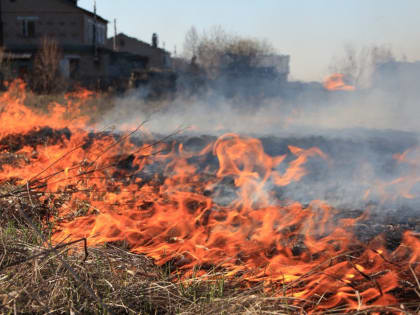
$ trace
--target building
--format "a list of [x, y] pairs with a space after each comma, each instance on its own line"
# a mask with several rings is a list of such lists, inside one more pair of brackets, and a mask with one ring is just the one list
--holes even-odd
[[[123, 90], [128, 86], [134, 72], [138, 74], [142, 71], [147, 71], [146, 76], [160, 82], [162, 77], [166, 77], [170, 67], [170, 54], [163, 49], [158, 47], [158, 37], [154, 34], [151, 45], [123, 34], [118, 34], [116, 38], [107, 39], [107, 33], [108, 21], [96, 14], [96, 9], [91, 12], [77, 6], [77, 0], [0, 0], [0, 44], [6, 52], [3, 56], [10, 60], [13, 76], [30, 77], [33, 69], [35, 58], [40, 49], [43, 38], [53, 39], [57, 42], [60, 49], [60, 72], [67, 82], [74, 82], [90, 87], [106, 87], [113, 85], [116, 90]], [[172, 73], [168, 74], [172, 78]]]
[[55, 38], [63, 45], [92, 45], [94, 41], [94, 30], [96, 23], [97, 39], [98, 46], [104, 46], [107, 33], [107, 25], [108, 21], [93, 13], [77, 6], [77, 1], [73, 0], [1, 0], [2, 12], [4, 45], [12, 47], [27, 45], [36, 45], [41, 37], [46, 36]]
[[122, 33], [120, 33], [115, 36], [108, 39], [106, 43], [106, 47], [115, 51], [129, 53], [135, 55], [142, 56], [147, 58], [147, 68], [167, 69], [171, 66], [171, 62], [170, 53], [163, 49], [158, 47], [158, 42], [157, 35], [153, 33], [152, 40], [152, 45], [132, 37], [130, 37]]
[[409, 62], [407, 61], [389, 61], [387, 62], [376, 64], [372, 77], [372, 87], [374, 88], [386, 90], [395, 93], [397, 92], [407, 96], [412, 95], [420, 96], [420, 92], [418, 88], [418, 82], [420, 78], [420, 61]]
[[1, 8], [2, 32], [3, 46], [12, 62], [12, 66], [18, 74], [23, 75], [31, 70], [35, 56], [40, 47], [41, 39], [50, 38], [58, 42], [61, 52], [60, 68], [63, 76], [83, 81], [94, 80], [109, 76], [109, 61], [112, 53], [105, 47], [107, 35], [107, 20], [91, 12], [77, 6], [77, 0], [0, 0]]
[[258, 56], [253, 54], [231, 52], [227, 52], [221, 56], [220, 64], [217, 68], [216, 75], [212, 83], [218, 90], [223, 91], [224, 96], [230, 98], [236, 98], [241, 99], [241, 97], [249, 100], [253, 99], [257, 100], [267, 97], [273, 97], [278, 96], [285, 87], [288, 80], [290, 56], [286, 55], [275, 55], [267, 54]]
[[120, 55], [125, 54], [132, 59], [141, 59], [143, 63], [135, 65], [131, 64], [131, 67], [122, 67], [120, 63], [113, 69], [119, 73], [123, 73], [126, 77], [129, 71], [129, 77], [130, 77], [128, 86], [135, 88], [144, 88], [143, 91], [147, 91], [146, 97], [150, 99], [159, 98], [163, 96], [172, 96], [176, 91], [177, 74], [173, 71], [171, 61], [170, 53], [158, 46], [158, 39], [157, 34], [153, 34], [151, 44], [142, 41], [121, 33], [108, 39], [105, 46], [115, 54]]

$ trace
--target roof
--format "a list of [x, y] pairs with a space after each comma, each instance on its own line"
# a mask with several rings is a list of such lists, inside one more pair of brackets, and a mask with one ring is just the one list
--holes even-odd
[[[95, 14], [85, 9], [79, 7], [75, 7], [78, 9], [88, 15], [92, 17], [95, 17]], [[105, 19], [98, 15], [96, 15], [97, 20], [101, 21], [105, 23], [109, 23], [109, 21]]]
[[[134, 37], [131, 37], [123, 33], [118, 33], [116, 36], [117, 39], [124, 38], [137, 42], [137, 43], [148, 47], [149, 48], [159, 50], [163, 52], [168, 53], [165, 49], [159, 47], [155, 47], [148, 43], [138, 39]], [[107, 43], [112, 44], [113, 40], [115, 36], [114, 36], [107, 39]]]
[[[71, 6], [84, 13], [94, 18], [95, 16], [95, 14], [94, 13], [90, 11], [85, 9], [78, 6], [77, 5], [77, 1], [75, 2], [72, 0], [62, 0], [60, 1], [64, 2], [70, 6]], [[96, 16], [97, 20], [101, 21], [104, 23], [109, 23], [109, 21], [96, 14]]]

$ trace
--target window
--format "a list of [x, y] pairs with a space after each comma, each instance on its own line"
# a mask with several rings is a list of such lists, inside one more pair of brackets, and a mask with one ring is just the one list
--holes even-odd
[[35, 24], [38, 19], [38, 17], [18, 17], [18, 20], [21, 21], [22, 29], [22, 35], [25, 37], [30, 38], [34, 38], [36, 35], [36, 24]]
[[97, 24], [97, 42], [100, 44], [105, 44], [106, 32], [106, 28], [105, 26], [101, 24]]
[[26, 37], [31, 37], [31, 38], [35, 37], [35, 21], [23, 21], [24, 25], [23, 26], [23, 35]]
[[94, 26], [93, 22], [90, 20], [88, 20], [87, 27], [87, 40], [89, 44], [93, 44], [93, 40]]
[[[89, 19], [88, 22], [88, 34], [87, 39], [88, 37], [88, 42], [93, 44], [94, 42], [94, 33], [96, 36], [95, 37], [97, 45], [98, 44], [105, 44], [106, 33], [106, 29], [105, 25], [96, 22], [96, 27], [95, 27], [95, 23], [94, 21]], [[95, 33], [95, 29], [96, 29], [96, 35]]]

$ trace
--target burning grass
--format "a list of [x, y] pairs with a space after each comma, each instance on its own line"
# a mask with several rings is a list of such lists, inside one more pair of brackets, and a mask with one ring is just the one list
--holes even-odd
[[[83, 251], [75, 250], [74, 245], [65, 246], [61, 244], [48, 251], [45, 246], [45, 239], [49, 239], [53, 227], [47, 228], [38, 213], [47, 209], [32, 208], [30, 199], [23, 195], [11, 196], [2, 202], [2, 222], [0, 230], [0, 290], [1, 312], [6, 313], [69, 313], [83, 314], [87, 313], [172, 314], [223, 314], [227, 313], [240, 314], [269, 314], [274, 313], [287, 314], [306, 313], [305, 309], [315, 307], [331, 294], [327, 293], [323, 296], [314, 296], [312, 301], [301, 299], [285, 294], [278, 294], [277, 284], [272, 283], [272, 290], [267, 291], [267, 286], [260, 284], [245, 286], [240, 277], [230, 278], [225, 271], [213, 269], [207, 271], [204, 276], [191, 275], [188, 279], [182, 279], [174, 266], [169, 263], [158, 267], [152, 260], [142, 255], [134, 254], [128, 251], [125, 243], [111, 243], [93, 248], [89, 248], [87, 258]], [[384, 306], [368, 306], [360, 304], [358, 308], [351, 310], [344, 306], [311, 313], [316, 314], [340, 314], [345, 311], [354, 314], [370, 314], [374, 312], [381, 314], [412, 314], [419, 311], [420, 304], [412, 295], [413, 301], [399, 304]], [[404, 283], [408, 291], [420, 293], [420, 285], [412, 269], [413, 281]], [[301, 285], [299, 281], [284, 287], [285, 293], [295, 286], [296, 291]], [[311, 272], [322, 274], [323, 266], [319, 266]], [[35, 228], [28, 223], [29, 217]], [[26, 214], [23, 218], [20, 209]]]
[[[409, 225], [399, 229], [394, 225], [392, 236], [385, 228], [364, 240], [357, 235], [357, 227], [369, 225], [369, 211], [341, 211], [318, 199], [306, 204], [279, 198], [282, 187], [299, 182], [308, 172], [304, 165], [313, 158], [332, 166], [331, 158], [317, 147], [303, 148], [289, 145], [285, 154], [273, 156], [266, 153], [260, 140], [234, 134], [198, 141], [181, 141], [170, 136], [157, 139], [144, 130], [143, 123], [125, 134], [94, 130], [84, 113], [86, 93], [66, 97], [66, 106], [54, 105], [47, 114], [31, 112], [25, 105], [22, 87], [15, 84], [13, 93], [2, 95], [1, 119], [8, 122], [0, 127], [0, 195], [1, 215], [0, 298], [4, 312], [153, 313], [308, 313], [411, 313], [420, 311], [419, 258], [419, 234]], [[412, 187], [417, 182], [416, 171], [390, 184], [403, 184], [402, 197], [412, 197]], [[409, 153], [396, 156], [400, 164], [409, 161], [411, 169], [418, 164]], [[134, 133], [141, 133], [141, 137], [132, 138]], [[73, 104], [73, 98], [83, 100]]]
[[[215, 268], [208, 270], [204, 276], [198, 276], [193, 273], [188, 279], [182, 279], [175, 266], [171, 262], [160, 267], [147, 257], [129, 252], [124, 242], [110, 243], [89, 249], [87, 258], [83, 251], [75, 250], [75, 244], [67, 246], [61, 244], [50, 250], [45, 247], [45, 239], [49, 240], [53, 226], [47, 228], [38, 212], [45, 212], [49, 209], [32, 208], [30, 199], [23, 194], [3, 199], [0, 233], [0, 308], [2, 313], [67, 313], [84, 314], [88, 313], [169, 314], [257, 314], [305, 314], [308, 308], [314, 308], [331, 294], [326, 292], [324, 296], [315, 296], [310, 300], [300, 299], [287, 294], [278, 294], [278, 284], [272, 283], [272, 290], [267, 290], [267, 286], [262, 284], [244, 285], [240, 277], [232, 278], [225, 271]], [[350, 310], [344, 306], [311, 313], [316, 314], [340, 314], [344, 312], [354, 314], [370, 314], [374, 312], [381, 314], [414, 314], [420, 310], [420, 304], [412, 294], [412, 301], [388, 306], [367, 306], [360, 303], [358, 307]], [[404, 283], [405, 292], [420, 293], [420, 285], [412, 269], [412, 281]], [[284, 286], [284, 292], [300, 288], [301, 284], [297, 281]], [[318, 266], [311, 273], [320, 275], [324, 266]], [[35, 228], [26, 222], [29, 217]], [[27, 215], [23, 217], [20, 209]], [[376, 281], [372, 278], [368, 281]]]
[[187, 279], [180, 279], [174, 266], [168, 264], [158, 267], [147, 257], [129, 252], [124, 243], [106, 245], [88, 249], [88, 255], [65, 244], [60, 244], [46, 250], [45, 241], [49, 242], [52, 230], [45, 228], [44, 222], [38, 214], [39, 209], [31, 206], [34, 201], [23, 195], [10, 195], [2, 205], [2, 211], [0, 233], [0, 287], [1, 311], [5, 313], [98, 313], [164, 314], [239, 313], [253, 313], [265, 311], [281, 311], [287, 314], [300, 308], [289, 304], [292, 298], [271, 296], [264, 293], [263, 287], [243, 288], [239, 280], [227, 281], [223, 272], [209, 269], [205, 277], [197, 277], [193, 275]]

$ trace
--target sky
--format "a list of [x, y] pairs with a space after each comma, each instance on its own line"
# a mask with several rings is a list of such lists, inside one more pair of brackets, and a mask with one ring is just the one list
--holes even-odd
[[[291, 56], [291, 69], [290, 80], [321, 81], [329, 74], [331, 65], [344, 54], [345, 47], [349, 45], [359, 49], [373, 45], [385, 45], [391, 48], [398, 58], [404, 57], [408, 60], [420, 60], [420, 0], [287, 0], [156, 0], [152, 1], [130, 0], [97, 0], [97, 13], [110, 21], [108, 28], [108, 37], [113, 36], [114, 30], [113, 19], [117, 18], [117, 31], [150, 42], [152, 33], [156, 32], [159, 36], [160, 44], [172, 53], [181, 54], [185, 33], [194, 25], [200, 32], [215, 26], [220, 26], [230, 33], [246, 37], [265, 39], [271, 43], [279, 53]], [[79, 0], [78, 5], [92, 11], [94, 0]]]

